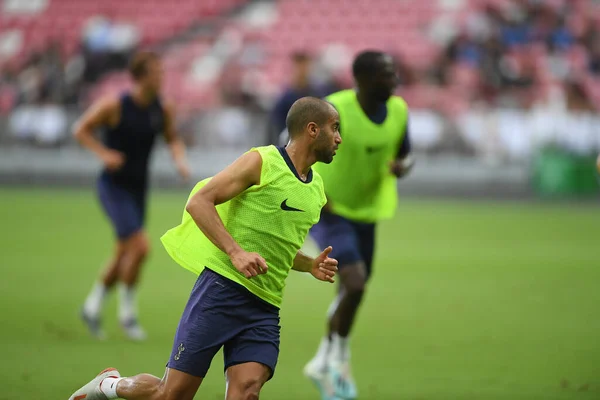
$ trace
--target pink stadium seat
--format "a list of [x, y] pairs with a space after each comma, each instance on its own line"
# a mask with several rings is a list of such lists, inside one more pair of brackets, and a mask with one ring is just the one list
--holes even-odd
[[237, 4], [242, 3], [246, 0], [181, 0], [176, 3], [168, 2], [161, 0], [146, 0], [141, 8], [139, 0], [104, 0], [100, 1], [66, 0], [49, 0], [49, 5], [42, 13], [28, 16], [0, 16], [0, 32], [10, 29], [22, 29], [25, 33], [25, 49], [37, 47], [48, 41], [43, 38], [50, 38], [65, 42], [64, 48], [69, 55], [77, 47], [73, 44], [78, 42], [83, 28], [87, 20], [94, 15], [105, 15], [111, 18], [121, 19], [138, 22], [143, 33], [143, 42], [149, 44], [164, 39], [189, 26], [195, 18], [217, 14]]

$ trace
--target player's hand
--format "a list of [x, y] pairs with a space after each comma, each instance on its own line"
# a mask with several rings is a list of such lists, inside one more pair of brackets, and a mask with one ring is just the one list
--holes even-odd
[[407, 157], [404, 159], [391, 161], [389, 164], [390, 172], [398, 178], [400, 178], [408, 174], [408, 173], [412, 168], [414, 164], [414, 159], [411, 157]]
[[315, 258], [311, 272], [314, 277], [319, 280], [334, 283], [334, 277], [338, 270], [338, 260], [328, 257], [332, 250], [331, 245], [321, 252], [319, 256]]
[[187, 181], [190, 177], [190, 169], [187, 163], [185, 162], [180, 162], [176, 165], [179, 175], [184, 179], [182, 180]]
[[267, 264], [263, 257], [256, 253], [251, 253], [242, 250], [230, 256], [231, 261], [235, 268], [247, 278], [251, 278], [267, 272], [268, 268]]
[[125, 162], [125, 155], [117, 150], [107, 149], [102, 155], [102, 160], [106, 168], [110, 171], [117, 171], [122, 167]]
[[599, 153], [597, 160], [597, 168], [599, 174], [600, 172], [600, 155]]

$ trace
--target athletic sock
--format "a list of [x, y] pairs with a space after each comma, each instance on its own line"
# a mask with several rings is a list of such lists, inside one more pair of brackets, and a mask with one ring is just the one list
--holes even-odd
[[137, 317], [136, 299], [135, 292], [135, 286], [131, 286], [122, 284], [119, 289], [120, 293], [119, 318], [122, 323], [126, 323], [136, 319]]
[[118, 399], [119, 397], [117, 394], [117, 384], [125, 377], [108, 377], [102, 380], [100, 385], [100, 389], [108, 399]]
[[107, 289], [102, 282], [96, 282], [85, 301], [83, 309], [86, 315], [92, 318], [96, 318], [100, 315], [104, 301], [107, 291]]
[[348, 362], [350, 358], [349, 339], [348, 337], [341, 337], [338, 333], [333, 333], [331, 338], [331, 342], [330, 361], [340, 363]]
[[313, 361], [317, 367], [317, 368], [322, 369], [326, 367], [329, 354], [330, 353], [331, 345], [330, 339], [327, 336], [323, 337], [315, 355]]

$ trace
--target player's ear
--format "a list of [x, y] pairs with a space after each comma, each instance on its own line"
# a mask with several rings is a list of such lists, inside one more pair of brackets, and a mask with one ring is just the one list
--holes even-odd
[[316, 138], [318, 134], [320, 129], [318, 125], [314, 122], [309, 122], [307, 126], [308, 132], [311, 138]]

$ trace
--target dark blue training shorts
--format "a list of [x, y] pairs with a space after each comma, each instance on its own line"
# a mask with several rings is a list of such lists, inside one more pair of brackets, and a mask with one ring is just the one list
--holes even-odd
[[114, 183], [109, 175], [102, 174], [98, 181], [97, 186], [98, 194], [100, 202], [106, 214], [110, 219], [117, 237], [122, 240], [126, 239], [143, 228], [145, 216], [146, 200], [145, 189], [130, 189]]
[[208, 269], [204, 269], [194, 286], [180, 321], [175, 337], [172, 352], [167, 367], [199, 377], [205, 377], [215, 354], [224, 346], [224, 362], [225, 370], [231, 366], [248, 362], [258, 362], [270, 368], [272, 377], [278, 360], [280, 339], [279, 312], [278, 308], [262, 300], [240, 285]]
[[375, 224], [371, 223], [362, 223], [352, 221], [338, 215], [323, 211], [319, 222], [311, 228], [310, 234], [317, 243], [321, 251], [328, 246], [334, 247], [329, 257], [338, 259], [340, 271], [346, 265], [362, 261], [366, 265], [367, 279], [371, 274], [375, 243]]

